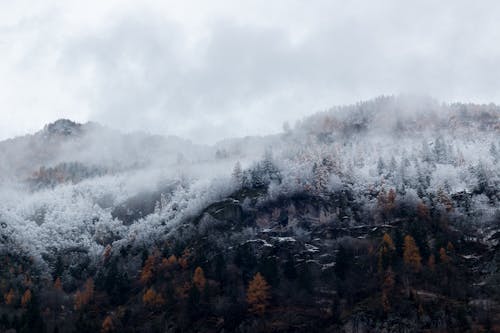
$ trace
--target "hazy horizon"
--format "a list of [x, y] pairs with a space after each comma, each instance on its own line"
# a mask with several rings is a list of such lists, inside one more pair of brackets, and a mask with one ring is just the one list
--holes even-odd
[[496, 79], [500, 70], [500, 47], [495, 43], [500, 33], [495, 27], [500, 11], [500, 4], [490, 1], [478, 4], [462, 1], [403, 3], [391, 0], [370, 4], [360, 2], [320, 1], [305, 5], [300, 1], [280, 1], [270, 4], [263, 1], [242, 2], [216, 1], [208, 5], [198, 0], [182, 3], [149, 1], [138, 4], [131, 1], [88, 2], [84, 5], [54, 0], [35, 5], [26, 0], [0, 4], [0, 90], [0, 140], [34, 132], [56, 119], [65, 118], [80, 122], [93, 121], [128, 132], [140, 130], [163, 135], [174, 135], [197, 142], [215, 142], [225, 138], [279, 133], [285, 120], [292, 124], [299, 119], [333, 106], [351, 104], [381, 95], [417, 94], [428, 95], [445, 102], [500, 103], [500, 84]]

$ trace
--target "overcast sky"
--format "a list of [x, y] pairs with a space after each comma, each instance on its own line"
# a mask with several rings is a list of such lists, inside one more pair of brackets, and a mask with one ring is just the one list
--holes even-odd
[[143, 130], [153, 133], [182, 136], [197, 142], [212, 142], [227, 137], [279, 132], [285, 120], [294, 121], [307, 115], [334, 105], [351, 103], [384, 94], [414, 93], [431, 95], [443, 101], [500, 102], [500, 1], [402, 1], [265, 0], [239, 1], [130, 1], [122, 0], [50, 1], [0, 0], [0, 139], [35, 131], [47, 123], [63, 117], [82, 122], [92, 120], [126, 131]]

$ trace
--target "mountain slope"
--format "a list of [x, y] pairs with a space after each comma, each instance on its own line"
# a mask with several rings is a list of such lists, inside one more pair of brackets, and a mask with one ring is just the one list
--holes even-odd
[[[433, 100], [404, 97], [382, 97], [355, 105], [335, 108], [309, 117], [279, 135], [229, 139], [210, 147], [194, 145], [182, 140], [138, 133], [124, 134], [93, 124], [78, 124], [65, 120], [57, 121], [36, 134], [0, 143], [3, 178], [0, 190], [0, 247], [3, 263], [1, 291], [13, 300], [1, 305], [3, 328], [41, 327], [67, 332], [97, 331], [105, 321], [119, 331], [288, 331], [366, 332], [371, 331], [463, 331], [498, 330], [499, 296], [500, 180], [500, 108], [493, 105], [441, 104]], [[23, 305], [22, 297], [29, 289], [34, 301]], [[31, 312], [32, 317], [14, 318]]]

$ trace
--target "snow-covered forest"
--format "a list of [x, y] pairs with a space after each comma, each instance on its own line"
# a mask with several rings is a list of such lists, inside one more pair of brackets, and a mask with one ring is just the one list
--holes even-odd
[[439, 201], [444, 209], [453, 201], [454, 207], [450, 222], [469, 228], [499, 222], [500, 154], [500, 108], [494, 105], [444, 104], [432, 99], [405, 97], [380, 97], [357, 105], [335, 107], [304, 119], [293, 126], [285, 124], [283, 132], [272, 136], [228, 139], [213, 146], [196, 145], [178, 138], [154, 136], [143, 133], [126, 134], [91, 123], [83, 125], [64, 120], [48, 125], [38, 133], [5, 141], [0, 144], [2, 184], [0, 191], [1, 250], [24, 253], [35, 258], [38, 265], [48, 269], [47, 260], [60, 251], [78, 248], [94, 259], [100, 256], [106, 245], [134, 244], [138, 246], [158, 242], [182, 221], [199, 213], [203, 208], [242, 187], [270, 185], [264, 200], [306, 192], [320, 196], [348, 190], [352, 195], [357, 208], [347, 212], [324, 211], [320, 218], [330, 223], [369, 224], [384, 224], [384, 216], [375, 213], [383, 195], [397, 196], [399, 202], [415, 206]]
[[500, 107], [493, 105], [447, 104], [428, 98], [403, 96], [379, 98], [349, 106], [335, 107], [303, 119], [292, 126], [285, 122], [281, 134], [228, 139], [213, 145], [198, 145], [179, 138], [137, 133], [125, 133], [93, 123], [79, 124], [65, 119], [49, 124], [37, 133], [0, 142], [0, 264], [0, 290], [5, 299], [0, 305], [0, 327], [27, 331], [90, 332], [238, 331], [292, 332], [328, 330], [334, 332], [397, 331], [459, 331], [493, 329], [500, 323], [499, 263], [500, 217]]

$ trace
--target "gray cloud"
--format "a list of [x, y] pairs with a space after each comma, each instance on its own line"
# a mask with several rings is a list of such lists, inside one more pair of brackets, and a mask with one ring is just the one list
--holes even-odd
[[[86, 14], [73, 13], [68, 19], [63, 9], [40, 9], [32, 16], [0, 29], [0, 48], [5, 74], [0, 85], [12, 98], [0, 97], [2, 103], [0, 137], [28, 130], [61, 115], [80, 120], [95, 120], [118, 128], [184, 136], [197, 141], [213, 141], [230, 136], [273, 133], [280, 130], [282, 121], [296, 119], [336, 104], [350, 103], [382, 94], [416, 93], [432, 95], [439, 99], [487, 102], [499, 102], [500, 47], [496, 43], [500, 34], [498, 22], [500, 5], [492, 1], [476, 5], [465, 1], [404, 3], [396, 1], [384, 1], [375, 3], [322, 1], [307, 3], [298, 0], [267, 5], [257, 2], [239, 10], [223, 0], [212, 7], [199, 3], [193, 7], [209, 13], [200, 18], [199, 12], [186, 13], [173, 7], [170, 17], [168, 8], [149, 4], [138, 9], [125, 6], [118, 11], [111, 10], [95, 18], [89, 29], [75, 19]], [[7, 116], [7, 110], [15, 110], [16, 116]]]

